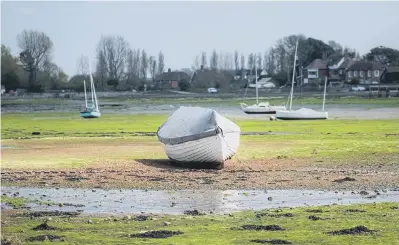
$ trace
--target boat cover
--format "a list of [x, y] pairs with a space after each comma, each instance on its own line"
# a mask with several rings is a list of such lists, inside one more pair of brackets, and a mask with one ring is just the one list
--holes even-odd
[[240, 128], [233, 122], [217, 113], [215, 110], [198, 107], [186, 107], [182, 106], [172, 113], [172, 114], [159, 128], [157, 132], [158, 138], [162, 143], [171, 145], [184, 143], [185, 142], [192, 141], [216, 135], [220, 133], [235, 132], [240, 132]]

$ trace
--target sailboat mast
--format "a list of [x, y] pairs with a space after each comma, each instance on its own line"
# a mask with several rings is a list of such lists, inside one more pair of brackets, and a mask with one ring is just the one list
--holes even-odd
[[92, 90], [93, 106], [94, 106], [96, 110], [98, 110], [98, 106], [97, 99], [95, 91], [95, 88], [93, 78], [91, 71], [91, 67], [89, 62], [89, 71], [91, 84]]
[[291, 92], [290, 103], [289, 110], [291, 110], [292, 106], [293, 90], [294, 86], [295, 72], [296, 65], [297, 55], [298, 41], [297, 39], [295, 51], [294, 62], [293, 72], [292, 79], [292, 83]]
[[256, 98], [257, 104], [259, 104], [258, 97], [258, 91], [257, 80], [258, 82], [257, 75], [257, 65], [256, 58], [256, 54], [254, 55], [255, 69], [255, 77], [256, 81], [255, 79], [256, 94]]
[[84, 79], [84, 91], [85, 101], [85, 105], [86, 107], [84, 108], [88, 108], [87, 100], [86, 89], [86, 84]]
[[324, 91], [323, 100], [322, 111], [324, 111], [325, 103], [326, 90], [327, 82], [327, 75], [325, 78], [325, 82]]

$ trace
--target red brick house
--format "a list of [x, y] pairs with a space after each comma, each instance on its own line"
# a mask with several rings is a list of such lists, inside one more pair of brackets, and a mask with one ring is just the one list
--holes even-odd
[[158, 76], [155, 80], [155, 86], [159, 89], [179, 89], [179, 83], [184, 80], [188, 82], [190, 80], [190, 76], [184, 72], [178, 71], [173, 71], [172, 73], [171, 69], [168, 69], [168, 72], [165, 72]]
[[347, 82], [351, 82], [353, 78], [354, 79], [358, 79], [361, 84], [365, 84], [380, 83], [380, 78], [385, 69], [385, 67], [381, 64], [373, 62], [362, 61], [358, 61], [351, 65], [346, 71], [346, 75], [345, 80]]

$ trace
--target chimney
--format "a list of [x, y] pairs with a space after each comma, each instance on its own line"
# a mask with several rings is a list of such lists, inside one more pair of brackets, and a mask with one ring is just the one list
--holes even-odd
[[204, 66], [202, 65], [201, 64], [200, 70], [203, 71], [204, 70]]
[[172, 72], [171, 71], [170, 67], [168, 70], [168, 73]]

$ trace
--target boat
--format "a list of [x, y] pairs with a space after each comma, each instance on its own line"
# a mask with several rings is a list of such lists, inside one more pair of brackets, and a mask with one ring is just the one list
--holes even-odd
[[248, 105], [244, 103], [240, 103], [241, 107], [242, 110], [247, 114], [275, 114], [277, 110], [284, 110], [287, 108], [284, 106], [278, 106], [270, 105], [269, 102], [262, 102], [252, 105]]
[[[241, 108], [244, 113], [249, 114], [275, 114], [277, 110], [285, 110], [287, 106], [281, 105], [283, 106], [278, 106], [272, 105], [268, 102], [260, 102], [259, 104], [258, 89], [258, 81], [257, 70], [257, 66], [255, 63], [255, 78], [256, 98], [256, 104], [250, 105], [248, 105], [244, 103], [240, 103]], [[255, 59], [256, 61], [256, 56]]]
[[179, 165], [197, 167], [201, 168], [207, 166], [220, 169], [224, 167], [224, 162], [234, 156], [238, 149], [240, 142], [240, 127], [233, 122], [217, 113], [215, 110], [198, 107], [189, 107], [181, 106], [169, 116], [169, 118], [161, 125], [157, 131], [157, 136], [160, 142], [164, 144], [165, 153], [172, 163], [176, 163]]
[[285, 120], [323, 120], [328, 119], [328, 112], [324, 111], [325, 102], [325, 98], [327, 82], [327, 76], [325, 79], [323, 102], [322, 111], [317, 111], [312, 109], [306, 108], [301, 108], [297, 110], [292, 110], [292, 101], [294, 89], [295, 77], [296, 71], [296, 67], [297, 63], [296, 62], [298, 58], [297, 53], [298, 46], [298, 42], [297, 40], [296, 45], [294, 60], [294, 63], [292, 80], [291, 89], [289, 97], [289, 109], [287, 110], [277, 110], [276, 113], [276, 119]]
[[88, 105], [86, 90], [86, 83], [84, 79], [84, 85], [85, 105], [85, 109], [79, 113], [82, 118], [99, 118], [101, 115], [101, 113], [98, 106], [98, 102], [95, 89], [94, 84], [93, 78], [91, 72], [91, 68], [90, 71], [90, 78], [91, 96], [91, 100], [92, 104], [89, 108]]

